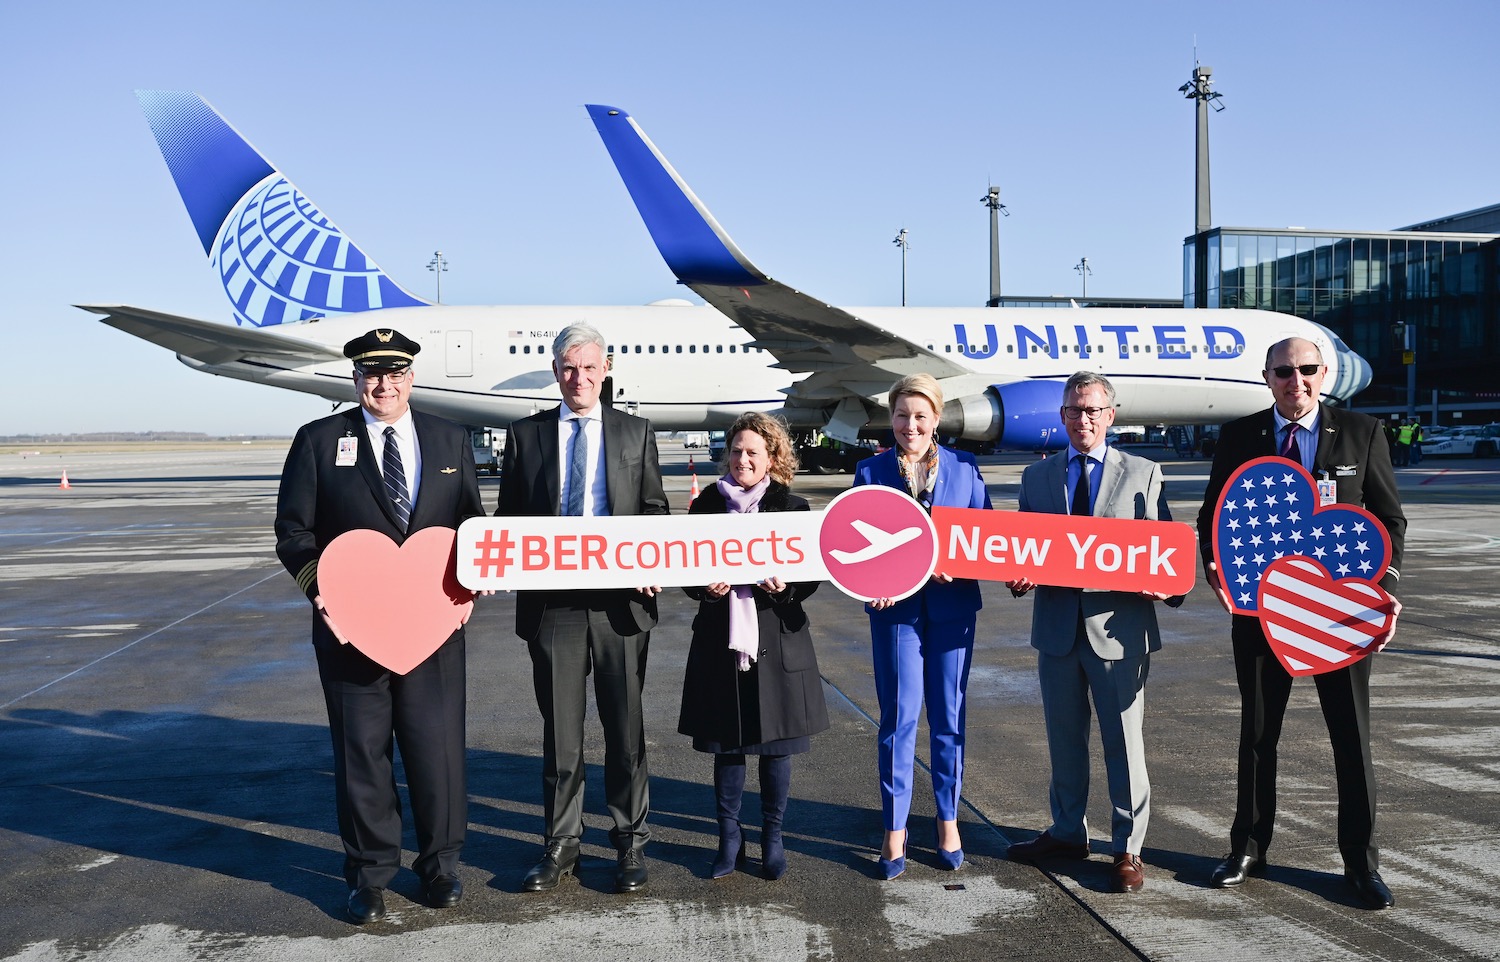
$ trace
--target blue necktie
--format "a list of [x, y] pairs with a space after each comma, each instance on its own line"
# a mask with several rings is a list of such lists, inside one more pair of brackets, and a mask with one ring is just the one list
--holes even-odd
[[584, 427], [586, 419], [578, 418], [574, 420], [574, 428], [570, 443], [568, 486], [568, 494], [565, 515], [570, 516], [582, 516], [584, 512], [584, 497], [587, 483], [585, 479], [588, 450], [588, 443]]
[[387, 426], [384, 430], [383, 465], [383, 474], [386, 491], [392, 501], [403, 535], [407, 530], [411, 510], [410, 497], [406, 481], [403, 464], [393, 427]]
[[1074, 460], [1078, 463], [1079, 475], [1073, 491], [1072, 501], [1070, 513], [1074, 515], [1087, 516], [1091, 515], [1089, 472], [1089, 458], [1084, 455], [1077, 455]]

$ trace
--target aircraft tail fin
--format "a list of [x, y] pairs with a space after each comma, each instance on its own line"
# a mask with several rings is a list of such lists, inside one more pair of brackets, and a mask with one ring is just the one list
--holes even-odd
[[721, 285], [741, 288], [765, 284], [768, 280], [744, 255], [685, 182], [627, 112], [618, 108], [600, 105], [586, 105], [589, 114], [663, 258], [679, 280], [688, 285]]
[[232, 305], [237, 324], [261, 327], [390, 307], [421, 306], [429, 304], [397, 285], [197, 94], [183, 91], [137, 91], [137, 95], [196, 231]]

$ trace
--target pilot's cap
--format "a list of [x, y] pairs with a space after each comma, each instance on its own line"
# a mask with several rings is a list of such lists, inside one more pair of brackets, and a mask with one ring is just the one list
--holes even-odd
[[356, 366], [364, 369], [387, 370], [400, 370], [412, 364], [414, 357], [420, 350], [420, 345], [393, 329], [375, 329], [347, 342], [344, 347], [344, 353]]

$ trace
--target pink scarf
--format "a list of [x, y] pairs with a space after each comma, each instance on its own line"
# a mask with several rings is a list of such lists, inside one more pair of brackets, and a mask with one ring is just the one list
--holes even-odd
[[[733, 586], [727, 598], [729, 605], [729, 649], [736, 653], [738, 671], [748, 671], [759, 650], [758, 619], [753, 585]], [[729, 513], [758, 513], [759, 504], [769, 485], [769, 474], [751, 488], [742, 488], [727, 475], [716, 481], [718, 489], [725, 499]]]

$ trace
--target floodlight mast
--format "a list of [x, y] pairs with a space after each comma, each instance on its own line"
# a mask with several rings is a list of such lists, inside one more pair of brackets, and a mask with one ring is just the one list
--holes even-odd
[[910, 245], [907, 231], [904, 227], [899, 230], [892, 243], [900, 247], [902, 259], [902, 296], [901, 303], [904, 308], [907, 304], [907, 252]]
[[1178, 88], [1185, 98], [1196, 100], [1196, 158], [1195, 175], [1196, 193], [1195, 216], [1195, 233], [1200, 234], [1211, 227], [1209, 149], [1208, 128], [1208, 109], [1211, 104], [1215, 112], [1225, 110], [1221, 94], [1212, 90], [1212, 67], [1195, 64], [1191, 80]]
[[441, 304], [441, 272], [447, 272], [448, 268], [446, 260], [442, 251], [435, 251], [432, 259], [427, 265], [427, 269], [435, 273], [436, 283], [436, 302]]
[[1074, 270], [1080, 274], [1082, 281], [1082, 292], [1081, 299], [1086, 300], [1087, 294], [1087, 277], [1092, 273], [1087, 256], [1081, 258], [1080, 262], [1074, 266]]
[[980, 199], [990, 209], [990, 295], [987, 307], [1000, 307], [1001, 281], [999, 246], [999, 230], [998, 226], [999, 214], [1009, 217], [1009, 212], [1005, 205], [1000, 202], [1000, 187], [991, 185], [988, 189], [987, 195]]

